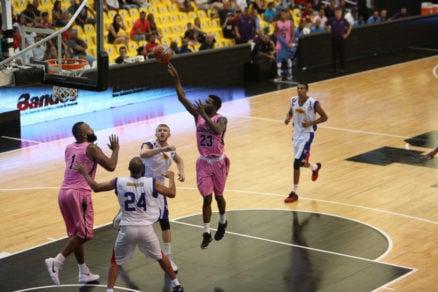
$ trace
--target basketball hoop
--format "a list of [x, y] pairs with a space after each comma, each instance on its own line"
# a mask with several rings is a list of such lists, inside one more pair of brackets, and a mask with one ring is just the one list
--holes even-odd
[[[58, 59], [51, 59], [47, 60], [49, 72], [49, 74], [54, 74], [58, 73], [60, 75], [71, 76], [78, 77], [82, 75], [86, 68], [89, 64], [87, 60], [81, 59], [65, 58], [60, 59], [63, 63], [59, 64]], [[52, 95], [55, 99], [63, 101], [71, 100], [76, 100], [78, 96], [78, 88], [70, 88], [57, 86], [53, 86]]]

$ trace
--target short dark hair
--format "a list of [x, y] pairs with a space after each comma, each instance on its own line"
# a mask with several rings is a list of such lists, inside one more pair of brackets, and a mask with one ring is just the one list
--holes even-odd
[[219, 96], [215, 95], [209, 95], [208, 97], [212, 99], [213, 100], [215, 105], [216, 105], [217, 109], [220, 109], [222, 104], [221, 98]]
[[309, 88], [308, 83], [304, 82], [298, 82], [298, 85], [304, 85], [307, 91]]
[[82, 133], [82, 129], [81, 128], [84, 123], [85, 122], [82, 121], [75, 123], [72, 128], [72, 133], [76, 140], [79, 141], [80, 141]]

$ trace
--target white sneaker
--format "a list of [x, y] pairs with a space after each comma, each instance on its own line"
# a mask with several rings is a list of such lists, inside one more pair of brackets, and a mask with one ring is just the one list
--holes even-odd
[[291, 81], [293, 80], [293, 76], [291, 75], [287, 75], [286, 80]]
[[170, 256], [169, 258], [168, 256], [169, 261], [174, 272], [177, 273], [178, 271], [178, 267], [173, 261]]
[[272, 80], [274, 82], [281, 82], [282, 81], [282, 77], [277, 77]]
[[81, 284], [83, 284], [96, 281], [100, 279], [100, 276], [92, 273], [88, 271], [88, 273], [83, 273], [79, 272], [78, 282]]
[[45, 258], [45, 263], [48, 270], [50, 276], [52, 280], [55, 285], [60, 285], [59, 275], [59, 271], [61, 270], [63, 265], [57, 261], [53, 258], [47, 258], [46, 260]]

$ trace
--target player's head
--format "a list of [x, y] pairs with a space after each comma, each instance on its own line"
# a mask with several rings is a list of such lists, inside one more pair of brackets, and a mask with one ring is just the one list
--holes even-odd
[[308, 84], [303, 82], [299, 82], [297, 85], [297, 92], [299, 96], [303, 97], [307, 96], [308, 88], [309, 88]]
[[130, 176], [133, 177], [137, 178], [142, 176], [144, 166], [142, 161], [141, 158], [136, 156], [130, 160], [129, 166], [128, 168], [130, 172]]
[[85, 142], [85, 141], [89, 142], [93, 142], [97, 140], [97, 138], [94, 133], [94, 130], [87, 124], [81, 121], [82, 122], [78, 122], [73, 125], [72, 130], [73, 135], [78, 143]]
[[170, 133], [170, 129], [168, 125], [166, 124], [159, 124], [156, 128], [156, 132], [155, 134], [159, 142], [166, 142], [168, 138], [169, 138], [171, 134]]
[[221, 108], [222, 102], [220, 97], [215, 95], [209, 95], [205, 102], [205, 111], [209, 116], [213, 115]]

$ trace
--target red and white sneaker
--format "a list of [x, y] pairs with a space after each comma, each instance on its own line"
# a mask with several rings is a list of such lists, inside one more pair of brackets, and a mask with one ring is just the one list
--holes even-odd
[[319, 171], [320, 170], [322, 165], [320, 164], [322, 163], [316, 163], [317, 167], [317, 169], [313, 171], [312, 172], [312, 178], [311, 176], [312, 181], [316, 181], [318, 179]]
[[293, 190], [288, 196], [288, 197], [284, 199], [285, 204], [286, 203], [289, 203], [294, 202], [298, 200], [298, 194], [296, 194]]

